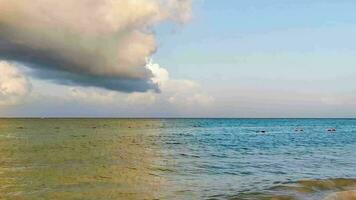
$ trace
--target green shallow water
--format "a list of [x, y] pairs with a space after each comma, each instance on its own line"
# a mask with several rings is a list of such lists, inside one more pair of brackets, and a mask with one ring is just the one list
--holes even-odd
[[[145, 126], [145, 121], [134, 122], [127, 120], [114, 121], [106, 120], [1, 120], [0, 149], [0, 197], [7, 199], [152, 199], [157, 197], [164, 180], [157, 173], [156, 159], [159, 155], [160, 147], [154, 144], [153, 138], [157, 132], [150, 131], [150, 127], [145, 128], [145, 131], [132, 130], [131, 126]], [[160, 122], [149, 122], [150, 126], [158, 126]]]
[[[322, 199], [335, 192], [356, 190], [356, 120], [318, 120], [252, 119], [248, 120], [236, 119], [0, 119], [0, 199], [103, 199], [298, 199]], [[304, 132], [295, 132], [296, 127], [303, 128]], [[337, 128], [335, 133], [327, 132], [331, 128]]]

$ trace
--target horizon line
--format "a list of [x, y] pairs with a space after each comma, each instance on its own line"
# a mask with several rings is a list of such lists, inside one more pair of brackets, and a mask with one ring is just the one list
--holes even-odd
[[81, 116], [76, 116], [72, 117], [68, 116], [62, 117], [64, 116], [52, 117], [54, 116], [46, 117], [33, 117], [27, 116], [29, 117], [0, 117], [0, 119], [348, 119], [353, 120], [351, 119], [356, 119], [356, 117], [95, 117], [85, 116], [87, 117]]

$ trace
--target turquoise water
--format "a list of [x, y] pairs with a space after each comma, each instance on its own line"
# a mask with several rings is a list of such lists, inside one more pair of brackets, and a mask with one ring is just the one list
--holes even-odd
[[0, 119], [0, 199], [322, 199], [333, 192], [356, 190], [356, 119], [351, 119]]

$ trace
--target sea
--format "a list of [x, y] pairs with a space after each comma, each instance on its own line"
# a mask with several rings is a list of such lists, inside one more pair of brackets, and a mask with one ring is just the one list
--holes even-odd
[[73, 200], [159, 199], [189, 199], [276, 200], [303, 200], [336, 199], [339, 194], [345, 199], [355, 199], [356, 181], [356, 119], [93, 119], [54, 119], [32, 119], [0, 119], [0, 199], [18, 200], [67, 199]]

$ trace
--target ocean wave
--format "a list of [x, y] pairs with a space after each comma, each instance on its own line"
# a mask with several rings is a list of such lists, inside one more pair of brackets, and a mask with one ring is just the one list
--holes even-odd
[[286, 183], [276, 186], [270, 188], [262, 192], [252, 192], [239, 194], [234, 196], [231, 196], [227, 199], [236, 200], [320, 200], [356, 200], [356, 179], [338, 178], [333, 179], [325, 179], [321, 180], [317, 179], [311, 180], [303, 180], [291, 183]]

